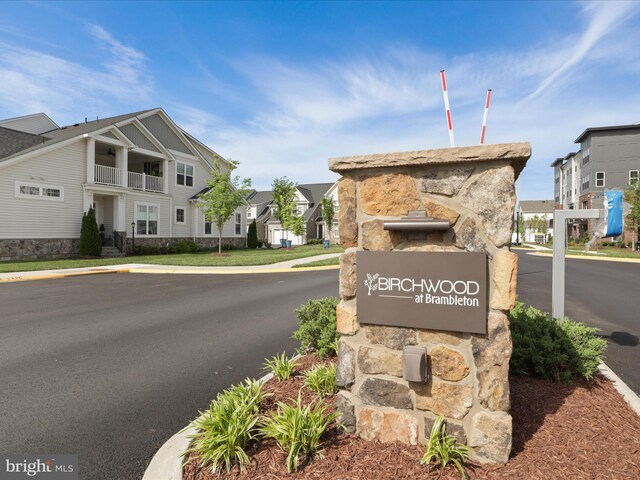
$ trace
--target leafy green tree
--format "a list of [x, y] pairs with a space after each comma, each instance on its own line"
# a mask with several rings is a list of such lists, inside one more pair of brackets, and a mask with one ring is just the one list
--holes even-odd
[[274, 215], [281, 225], [285, 232], [285, 238], [288, 239], [288, 231], [293, 228], [296, 215], [293, 213], [297, 203], [296, 192], [296, 185], [285, 176], [285, 177], [275, 179], [272, 184], [273, 196], [273, 201], [275, 208]]
[[102, 244], [100, 234], [95, 215], [94, 209], [90, 208], [83, 216], [81, 227], [80, 240], [80, 255], [85, 256], [101, 256]]
[[219, 238], [218, 251], [222, 253], [222, 233], [224, 224], [232, 217], [237, 208], [245, 204], [245, 197], [250, 192], [251, 179], [242, 179], [238, 176], [232, 176], [233, 171], [238, 167], [239, 161], [228, 160], [229, 166], [227, 169], [221, 167], [220, 162], [216, 162], [207, 183], [209, 189], [205, 192], [197, 196], [201, 200], [197, 205], [203, 213], [206, 221], [210, 222], [217, 226]]
[[306, 233], [306, 228], [303, 216], [301, 215], [292, 214], [290, 222], [290, 228], [294, 235], [298, 236], [302, 236]]
[[257, 227], [255, 219], [254, 219], [250, 225], [248, 230], [247, 239], [247, 244], [248, 248], [254, 249], [257, 248], [258, 244]]
[[330, 233], [332, 229], [334, 217], [335, 217], [335, 207], [334, 202], [332, 197], [323, 197], [321, 203], [323, 220], [325, 225], [325, 239], [330, 239]]
[[640, 239], [638, 237], [638, 229], [640, 226], [640, 181], [635, 181], [624, 191], [624, 201], [629, 205], [630, 209], [626, 217], [625, 227], [633, 232], [632, 241], [632, 248], [634, 248]]

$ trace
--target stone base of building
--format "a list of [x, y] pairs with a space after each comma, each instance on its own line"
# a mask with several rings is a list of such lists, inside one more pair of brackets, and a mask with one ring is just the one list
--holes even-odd
[[[79, 255], [80, 239], [0, 239], [0, 261], [17, 261], [59, 259], [71, 258]], [[179, 242], [194, 242], [193, 237], [177, 238], [163, 238], [135, 238], [135, 246], [169, 246]], [[218, 238], [196, 238], [195, 242], [199, 249], [206, 250], [218, 248]], [[246, 241], [244, 237], [222, 238], [223, 247], [244, 248]], [[127, 252], [132, 252], [132, 241], [130, 237], [126, 241]]]
[[0, 261], [36, 260], [68, 258], [79, 254], [80, 239], [0, 239]]

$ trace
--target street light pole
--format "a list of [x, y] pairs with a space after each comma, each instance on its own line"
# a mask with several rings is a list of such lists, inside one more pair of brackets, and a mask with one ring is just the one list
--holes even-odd
[[135, 222], [133, 222], [131, 223], [132, 233], [132, 251], [135, 255]]

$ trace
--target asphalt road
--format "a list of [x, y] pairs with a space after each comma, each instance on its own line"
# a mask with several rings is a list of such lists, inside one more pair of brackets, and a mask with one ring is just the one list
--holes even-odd
[[235, 275], [166, 275], [112, 274], [0, 285], [0, 452], [22, 454], [67, 453], [79, 455], [80, 479], [139, 479], [154, 453], [166, 440], [196, 416], [220, 390], [247, 377], [260, 377], [263, 359], [285, 350], [291, 354], [297, 345], [291, 336], [297, 325], [294, 309], [311, 298], [338, 295], [338, 274], [336, 270], [279, 274]]
[[[565, 315], [573, 319], [601, 329], [601, 335], [609, 342], [604, 361], [631, 389], [640, 395], [640, 264], [573, 259], [566, 259], [566, 282]], [[548, 312], [551, 310], [552, 258], [529, 255], [523, 251], [518, 251], [519, 260], [518, 281], [518, 299]]]

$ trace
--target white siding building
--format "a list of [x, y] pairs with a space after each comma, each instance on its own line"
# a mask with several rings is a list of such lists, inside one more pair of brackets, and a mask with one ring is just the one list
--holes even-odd
[[[78, 251], [82, 214], [91, 207], [95, 208], [97, 221], [104, 233], [106, 245], [114, 245], [122, 252], [130, 251], [134, 232], [136, 245], [166, 246], [179, 241], [193, 241], [202, 247], [216, 247], [219, 240], [216, 227], [206, 223], [201, 211], [197, 207], [199, 193], [206, 190], [206, 182], [214, 165], [227, 166], [226, 160], [174, 124], [161, 108], [93, 121], [59, 127], [44, 113], [0, 121], [0, 260], [74, 256]], [[223, 229], [223, 242], [238, 247], [245, 245], [246, 219], [244, 207], [240, 207]]]

